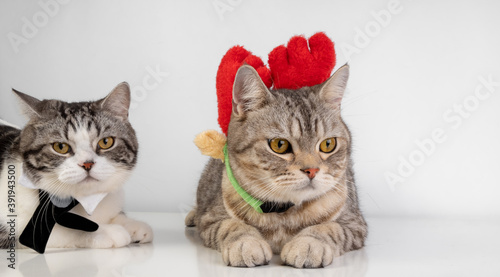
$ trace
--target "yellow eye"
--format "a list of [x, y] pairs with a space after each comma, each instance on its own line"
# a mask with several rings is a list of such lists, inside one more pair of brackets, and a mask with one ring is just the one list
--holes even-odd
[[278, 138], [274, 139], [272, 139], [269, 141], [269, 145], [270, 147], [275, 153], [282, 154], [289, 152], [291, 152], [290, 145], [290, 144], [287, 140]]
[[102, 149], [108, 149], [112, 147], [114, 143], [114, 139], [111, 137], [107, 137], [102, 139], [98, 142], [98, 146]]
[[64, 154], [68, 153], [69, 149], [70, 151], [70, 146], [68, 144], [59, 142], [57, 142], [53, 144], [53, 148], [57, 153]]
[[333, 152], [336, 148], [337, 143], [336, 138], [329, 138], [321, 142], [320, 147], [320, 151], [325, 153], [329, 153]]

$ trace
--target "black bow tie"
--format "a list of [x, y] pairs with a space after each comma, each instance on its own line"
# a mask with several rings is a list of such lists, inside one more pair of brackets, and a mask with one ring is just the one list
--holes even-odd
[[23, 231], [19, 239], [20, 243], [28, 247], [33, 249], [39, 253], [44, 253], [50, 235], [56, 223], [68, 228], [90, 232], [93, 232], [97, 230], [99, 226], [94, 222], [81, 216], [68, 212], [80, 203], [76, 200], [71, 198], [67, 202], [65, 207], [60, 207], [59, 202], [57, 207], [50, 199], [50, 195], [46, 192], [39, 190], [39, 204], [30, 220]]
[[273, 213], [271, 212], [281, 213], [285, 212], [294, 205], [293, 203], [289, 202], [285, 203], [271, 202], [264, 202], [260, 207], [263, 213]]

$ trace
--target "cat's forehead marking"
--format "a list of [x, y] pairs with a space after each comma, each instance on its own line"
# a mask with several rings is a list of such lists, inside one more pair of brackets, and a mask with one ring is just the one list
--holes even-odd
[[325, 133], [324, 126], [323, 122], [321, 121], [317, 118], [315, 120], [315, 129], [317, 133], [322, 135], [323, 134]]
[[89, 121], [84, 118], [79, 118], [81, 120], [71, 121], [67, 124], [73, 127], [69, 128], [67, 133], [69, 141], [71, 141], [79, 148], [83, 150], [89, 151], [93, 151], [92, 144], [97, 137], [98, 133], [97, 129], [94, 126], [93, 122]]
[[[296, 116], [296, 114], [290, 118], [291, 122], [289, 122], [289, 127], [290, 125], [289, 131], [291, 136], [298, 139], [302, 138], [306, 138], [315, 137], [318, 135], [322, 135], [323, 131], [323, 126], [318, 122], [320, 121], [315, 120], [315, 116], [308, 115], [306, 116], [302, 115]], [[319, 126], [321, 126], [319, 131], [318, 128]]]
[[70, 103], [59, 101], [57, 104], [57, 111], [60, 116], [65, 119], [76, 117], [84, 118], [85, 117], [92, 117], [96, 114], [93, 108], [92, 107], [92, 103], [90, 102], [80, 102]]
[[71, 132], [70, 134], [74, 141], [77, 142], [89, 142], [91, 139], [91, 137], [88, 131], [84, 128], [79, 128], [81, 129], [77, 129], [76, 132]]
[[291, 129], [291, 133], [293, 137], [300, 137], [302, 136], [303, 130], [301, 126], [301, 123], [298, 118], [293, 118], [292, 120]]
[[311, 137], [315, 137], [318, 135], [323, 135], [325, 131], [324, 121], [330, 118], [326, 115], [321, 115], [321, 111], [320, 106], [311, 95], [305, 95], [301, 96], [292, 94], [288, 95], [285, 94], [281, 96], [284, 97], [285, 101], [279, 101], [277, 105], [284, 105], [283, 112], [285, 113], [281, 116], [287, 119], [288, 130], [291, 136], [298, 138], [306, 136]]

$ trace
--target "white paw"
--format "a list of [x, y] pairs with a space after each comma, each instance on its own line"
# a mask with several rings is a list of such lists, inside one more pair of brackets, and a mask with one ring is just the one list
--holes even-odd
[[226, 264], [230, 266], [243, 267], [251, 267], [268, 264], [273, 254], [271, 248], [267, 242], [261, 239], [249, 236], [243, 237], [232, 243], [222, 249], [223, 260]]
[[300, 236], [293, 239], [284, 246], [281, 253], [281, 259], [286, 264], [298, 268], [315, 268], [327, 266], [333, 262], [333, 252], [331, 248], [328, 244], [323, 243], [316, 238], [304, 236]]
[[123, 226], [128, 232], [131, 238], [132, 242], [137, 243], [147, 243], [152, 241], [153, 239], [153, 232], [151, 227], [147, 224], [143, 222], [132, 220], [134, 221], [130, 221], [123, 225]]
[[123, 226], [115, 224], [101, 224], [98, 230], [90, 234], [92, 235], [89, 238], [89, 247], [94, 248], [116, 248], [125, 246], [131, 243], [132, 239], [129, 233]]

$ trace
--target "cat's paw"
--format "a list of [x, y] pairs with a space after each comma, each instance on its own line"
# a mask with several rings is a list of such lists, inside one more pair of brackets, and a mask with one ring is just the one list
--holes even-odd
[[91, 234], [88, 241], [88, 247], [93, 248], [116, 248], [125, 246], [131, 243], [132, 239], [129, 233], [123, 226], [116, 224], [101, 224], [98, 230], [94, 232], [90, 233]]
[[315, 268], [327, 266], [333, 262], [333, 252], [330, 246], [322, 242], [315, 238], [306, 236], [300, 236], [293, 239], [284, 246], [281, 252], [281, 259], [286, 264], [298, 268]]
[[135, 243], [147, 243], [152, 241], [153, 239], [153, 231], [151, 227], [146, 223], [140, 221], [136, 221], [135, 220], [128, 222], [122, 226], [128, 231], [128, 232], [131, 238], [131, 241]]
[[187, 215], [185, 219], [185, 225], [188, 227], [192, 227], [196, 226], [195, 221], [196, 213], [196, 209], [192, 209]]
[[222, 249], [223, 260], [226, 264], [230, 266], [241, 267], [251, 267], [268, 264], [273, 254], [270, 245], [265, 241], [261, 239], [249, 236], [245, 236], [231, 243]]

